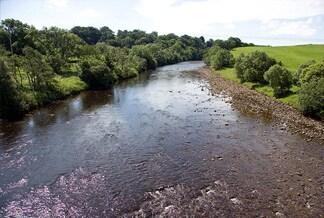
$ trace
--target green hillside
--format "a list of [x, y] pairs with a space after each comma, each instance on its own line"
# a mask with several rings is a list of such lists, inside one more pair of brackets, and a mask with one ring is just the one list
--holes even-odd
[[324, 60], [324, 45], [299, 45], [295, 46], [285, 46], [267, 47], [263, 46], [257, 47], [243, 47], [237, 48], [232, 51], [233, 55], [236, 57], [241, 53], [248, 53], [257, 50], [265, 52], [270, 56], [274, 58], [278, 61], [281, 61], [286, 67], [288, 69], [295, 72], [298, 67], [302, 64], [310, 60], [314, 60], [317, 62]]

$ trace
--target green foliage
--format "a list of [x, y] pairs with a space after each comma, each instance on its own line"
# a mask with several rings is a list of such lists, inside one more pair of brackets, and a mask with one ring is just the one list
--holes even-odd
[[300, 106], [301, 110], [306, 114], [308, 115], [319, 116], [322, 120], [324, 117], [324, 77], [320, 77], [322, 78], [314, 78], [302, 84], [299, 93], [298, 99]]
[[[97, 43], [102, 36], [102, 32], [98, 29], [94, 27], [88, 26], [90, 27], [86, 27], [74, 26], [70, 31], [70, 32], [75, 34], [85, 41], [87, 43], [90, 45], [93, 45]], [[108, 32], [105, 34], [108, 34], [108, 39], [109, 37], [109, 30], [105, 29], [101, 29], [105, 32]], [[105, 39], [101, 39], [104, 41], [105, 41]]]
[[237, 74], [240, 78], [242, 83], [243, 82], [258, 82], [262, 84], [266, 83], [265, 79], [264, 78], [264, 73], [272, 66], [276, 64], [276, 60], [268, 56], [265, 52], [254, 51], [249, 54], [245, 56], [240, 56], [240, 57], [236, 59], [235, 69], [237, 70]]
[[157, 62], [155, 58], [153, 56], [148, 46], [142, 45], [136, 45], [138, 46], [133, 46], [130, 52], [131, 57], [132, 56], [136, 56], [140, 58], [142, 58], [146, 60], [147, 69], [156, 69], [157, 67]]
[[22, 103], [20, 96], [19, 89], [16, 88], [13, 80], [10, 75], [10, 73], [4, 61], [0, 59], [0, 106], [1, 104], [0, 111], [0, 117], [11, 118], [17, 118], [22, 115], [25, 111], [25, 107], [24, 109]]
[[[231, 37], [227, 40], [221, 40], [219, 39], [214, 41], [212, 40], [207, 41], [207, 47], [209, 47], [208, 51], [204, 54], [204, 61], [206, 65], [211, 66], [215, 69], [218, 70], [229, 67], [233, 67], [234, 63], [234, 58], [230, 51], [230, 49], [232, 49], [237, 47], [246, 46], [247, 44], [242, 42], [239, 38]], [[213, 45], [210, 47], [210, 43], [213, 43]]]
[[33, 47], [34, 44], [33, 41], [26, 37], [28, 33], [30, 26], [27, 25], [18, 20], [10, 19], [6, 19], [2, 21], [2, 25], [0, 27], [0, 38], [2, 42], [3, 45], [10, 51], [12, 55], [15, 54], [19, 55], [22, 54], [22, 50], [25, 46], [29, 46]]
[[35, 91], [42, 91], [46, 92], [53, 81], [54, 75], [49, 65], [43, 60], [43, 56], [36, 50], [32, 49], [32, 48], [27, 46], [23, 50], [24, 55], [23, 64], [24, 71], [26, 72], [28, 79], [29, 84], [32, 90]]
[[312, 60], [310, 61], [309, 61], [305, 63], [300, 65], [295, 73], [293, 77], [293, 80], [294, 84], [299, 86], [301, 85], [299, 81], [303, 70], [311, 65], [317, 63], [313, 60]]
[[267, 82], [268, 82], [273, 89], [274, 91], [274, 96], [277, 97], [281, 97], [285, 96], [288, 92], [292, 85], [292, 76], [290, 71], [289, 71], [284, 67], [277, 64], [273, 66], [264, 74], [264, 77]]
[[231, 37], [226, 40], [221, 40], [219, 39], [214, 41], [213, 44], [215, 46], [217, 46], [224, 49], [229, 50], [240, 47], [251, 46], [255, 46], [251, 43], [246, 43], [242, 42], [239, 38], [235, 37]]
[[82, 41], [79, 37], [74, 34], [68, 32], [68, 31], [56, 27], [44, 28], [40, 31], [32, 27], [28, 33], [28, 37], [34, 41], [35, 41], [35, 46], [38, 51], [43, 54], [46, 55], [47, 63], [51, 66], [55, 73], [60, 74], [62, 73], [62, 69], [68, 67], [69, 59], [72, 58], [79, 57], [88, 53], [89, 48], [84, 41]]
[[233, 60], [233, 56], [230, 52], [230, 51], [223, 49], [219, 49], [215, 54], [210, 57], [210, 59], [211, 65], [214, 69], [219, 70], [223, 68], [230, 67], [232, 67], [234, 61]]
[[244, 67], [243, 63], [245, 56], [242, 52], [240, 55], [240, 56], [235, 59], [235, 64], [234, 66], [237, 78], [239, 78], [241, 82], [241, 83], [245, 82], [244, 77]]
[[315, 79], [323, 78], [324, 76], [324, 62], [320, 62], [322, 63], [316, 63], [310, 64], [302, 70], [299, 76], [299, 84], [303, 84], [312, 80]]
[[118, 78], [109, 68], [105, 62], [106, 61], [94, 58], [90, 58], [87, 60], [82, 62], [81, 67], [81, 72], [82, 70], [80, 77], [83, 81], [87, 83], [90, 88], [95, 89], [105, 89], [111, 87], [111, 86]]

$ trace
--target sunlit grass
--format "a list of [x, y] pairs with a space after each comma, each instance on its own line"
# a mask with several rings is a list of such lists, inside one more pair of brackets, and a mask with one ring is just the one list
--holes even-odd
[[87, 87], [86, 83], [83, 82], [80, 78], [75, 76], [67, 77], [63, 77], [57, 76], [56, 79], [57, 82], [56, 87], [59, 92], [63, 95], [65, 96], [80, 92], [81, 91], [86, 89]]
[[240, 82], [240, 81], [236, 76], [236, 74], [234, 68], [225, 68], [225, 69], [214, 71], [218, 74], [227, 79], [234, 80], [232, 81]]
[[[281, 98], [276, 99], [281, 102], [289, 105], [293, 107], [298, 109], [299, 108], [298, 101], [298, 97], [297, 93], [299, 89], [297, 86], [293, 86], [290, 90], [290, 94], [288, 96]], [[233, 68], [226, 68], [226, 69], [214, 71], [216, 73], [227, 79], [232, 80], [240, 84], [240, 80], [236, 77], [235, 69]], [[254, 89], [259, 92], [270, 97], [276, 98], [274, 96], [274, 94], [273, 90], [270, 86], [266, 85], [263, 85], [265, 86], [258, 86]], [[250, 82], [248, 82], [242, 83], [250, 88], [258, 84]]]
[[270, 56], [283, 63], [285, 67], [294, 73], [301, 64], [305, 63], [310, 60], [315, 60], [316, 62], [320, 62], [324, 60], [324, 45], [300, 45], [296, 46], [282, 46], [270, 47], [264, 46], [248, 47], [244, 47], [233, 49], [232, 53], [236, 58], [239, 54], [244, 53], [246, 54], [256, 50], [266, 52]]

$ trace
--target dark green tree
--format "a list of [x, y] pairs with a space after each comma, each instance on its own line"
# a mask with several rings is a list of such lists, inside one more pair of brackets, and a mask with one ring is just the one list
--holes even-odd
[[106, 41], [111, 40], [115, 38], [114, 32], [108, 27], [106, 26], [102, 27], [100, 29], [101, 36], [98, 42], [108, 42]]
[[[94, 27], [90, 26], [89, 27], [85, 27], [75, 26], [70, 31], [70, 32], [75, 34], [85, 41], [87, 43], [90, 45], [93, 45], [97, 43], [102, 36], [102, 32], [98, 29]], [[103, 31], [107, 30], [105, 27]], [[109, 30], [108, 31], [109, 33]]]
[[298, 99], [300, 107], [304, 114], [315, 116], [324, 119], [324, 77], [320, 77], [322, 78], [314, 78], [302, 84], [298, 95]]
[[9, 70], [6, 65], [4, 61], [0, 59], [0, 117], [16, 119], [20, 118], [20, 117], [25, 111], [22, 104], [22, 99], [20, 98], [20, 94], [12, 78], [11, 78]]
[[106, 64], [104, 60], [92, 58], [89, 58], [89, 59], [82, 62], [81, 65], [81, 76], [80, 76], [83, 81], [86, 82], [91, 89], [105, 89], [111, 87], [111, 86], [118, 78], [109, 68]]
[[234, 59], [233, 55], [231, 54], [229, 50], [223, 49], [221, 48], [217, 50], [217, 52], [213, 55], [212, 55], [210, 59], [211, 65], [214, 69], [219, 70], [223, 68], [230, 67], [233, 65]]
[[253, 51], [247, 55], [238, 60], [237, 59], [238, 63], [236, 65], [235, 69], [238, 69], [237, 75], [242, 75], [241, 81], [253, 82], [266, 83], [265, 79], [264, 78], [264, 73], [272, 66], [276, 64], [276, 60], [275, 59], [270, 57], [264, 52], [257, 51]]
[[264, 77], [265, 79], [270, 85], [273, 88], [275, 97], [281, 97], [285, 96], [288, 92], [292, 85], [292, 76], [291, 72], [284, 67], [277, 64], [269, 68], [269, 70], [265, 72]]

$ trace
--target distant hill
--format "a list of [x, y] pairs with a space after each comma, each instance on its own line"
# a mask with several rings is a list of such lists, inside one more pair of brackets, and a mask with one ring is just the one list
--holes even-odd
[[281, 61], [285, 66], [285, 67], [294, 72], [295, 72], [298, 67], [302, 64], [310, 60], [314, 60], [317, 62], [324, 61], [324, 45], [322, 44], [320, 45], [308, 45], [286, 46], [277, 46], [273, 47], [265, 46], [245, 47], [235, 48], [232, 52], [235, 57], [239, 56], [240, 53], [248, 53], [256, 50], [266, 52], [270, 56], [274, 58], [278, 61]]

